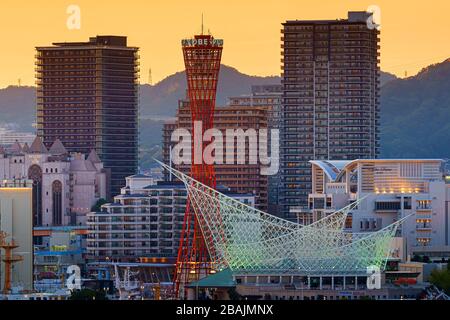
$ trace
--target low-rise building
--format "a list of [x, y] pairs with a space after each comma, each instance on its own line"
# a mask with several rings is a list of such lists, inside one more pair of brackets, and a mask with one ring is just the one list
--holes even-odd
[[36, 291], [45, 292], [53, 292], [65, 287], [65, 280], [68, 276], [67, 272], [67, 268], [72, 265], [77, 265], [83, 272], [85, 264], [84, 256], [86, 244], [84, 231], [83, 227], [75, 226], [69, 226], [67, 227], [53, 227], [49, 228], [41, 227], [36, 228], [34, 232], [42, 235], [42, 244], [34, 246], [34, 283]]
[[[87, 260], [92, 261], [137, 261], [143, 257], [177, 257], [179, 242], [185, 213], [187, 194], [183, 183], [176, 181], [154, 181], [152, 177], [139, 174], [126, 178], [126, 186], [121, 190], [121, 194], [114, 197], [114, 202], [102, 205], [100, 212], [90, 212], [87, 216], [88, 235], [87, 242]], [[236, 199], [250, 206], [255, 206], [255, 196], [251, 194], [232, 194], [223, 186], [217, 187]]]

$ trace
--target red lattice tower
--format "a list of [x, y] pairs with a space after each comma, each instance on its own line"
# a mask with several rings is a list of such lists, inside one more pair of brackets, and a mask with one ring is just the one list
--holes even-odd
[[[215, 39], [210, 35], [201, 34], [191, 39], [182, 40], [182, 46], [186, 71], [188, 95], [189, 96], [192, 125], [191, 130], [193, 145], [195, 137], [203, 137], [204, 132], [213, 127], [217, 83], [219, 74], [223, 40]], [[180, 240], [174, 281], [176, 297], [184, 298], [184, 286], [192, 281], [196, 281], [209, 274], [212, 268], [204, 237], [210, 237], [201, 233], [198, 219], [193, 212], [189, 198], [186, 207]], [[192, 157], [190, 176], [212, 188], [216, 187], [214, 165], [204, 163], [202, 156], [196, 162], [194, 146], [191, 153]], [[201, 132], [195, 132], [194, 122], [201, 122]], [[202, 142], [202, 151], [208, 143]]]

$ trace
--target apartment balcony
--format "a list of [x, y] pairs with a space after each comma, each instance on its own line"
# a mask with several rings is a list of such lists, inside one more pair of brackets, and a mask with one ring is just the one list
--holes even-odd
[[422, 212], [416, 212], [416, 218], [421, 219], [432, 219], [432, 213], [430, 212], [424, 211]]
[[[113, 250], [117, 251], [118, 250], [128, 250], [132, 249], [132, 251], [139, 250], [145, 250], [149, 248], [149, 246], [135, 245], [131, 246], [111, 246], [103, 247], [91, 246], [87, 246], [87, 251], [93, 252], [100, 251], [106, 251], [110, 252]], [[110, 255], [112, 254], [108, 254], [106, 255]]]
[[427, 225], [419, 224], [421, 225], [416, 225], [416, 231], [421, 232], [431, 232], [432, 230], [432, 229], [431, 225]]

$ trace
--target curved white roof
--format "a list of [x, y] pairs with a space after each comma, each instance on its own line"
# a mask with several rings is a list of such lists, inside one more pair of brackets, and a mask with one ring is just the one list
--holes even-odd
[[323, 170], [330, 180], [335, 181], [339, 174], [342, 170], [345, 167], [351, 162], [353, 161], [349, 160], [311, 160], [309, 162], [318, 166]]
[[335, 181], [339, 181], [343, 176], [346, 169], [352, 170], [353, 167], [359, 162], [413, 162], [441, 162], [445, 160], [439, 159], [356, 159], [354, 160], [313, 160], [309, 161], [309, 162], [318, 166], [326, 173], [330, 180]]

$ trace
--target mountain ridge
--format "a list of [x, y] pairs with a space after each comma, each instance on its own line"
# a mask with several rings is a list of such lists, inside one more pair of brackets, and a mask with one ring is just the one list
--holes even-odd
[[[402, 79], [381, 71], [380, 126], [381, 158], [450, 158], [450, 91], [450, 58], [442, 62], [425, 67], [417, 75]], [[165, 78], [153, 86], [145, 84], [139, 86], [140, 112], [140, 143], [144, 161], [147, 157], [144, 151], [153, 150], [158, 154], [161, 142], [161, 131], [164, 120], [175, 116], [179, 100], [185, 97], [186, 80], [184, 71], [180, 71]], [[34, 132], [32, 124], [35, 120], [35, 88], [11, 86], [0, 90], [0, 127], [6, 125], [19, 131]], [[276, 76], [263, 77], [246, 75], [231, 67], [222, 65], [219, 77], [217, 100], [217, 105], [225, 105], [228, 97], [249, 94], [251, 89], [251, 85], [280, 83], [280, 77]]]
[[[186, 82], [185, 71], [180, 71], [168, 76], [154, 85], [144, 84], [139, 85], [140, 114], [144, 119], [155, 118], [160, 120], [166, 118], [175, 116], [176, 110], [178, 106], [178, 100], [185, 98]], [[32, 124], [35, 120], [35, 116], [36, 112], [35, 107], [35, 87], [31, 86], [22, 86], [20, 87], [11, 85], [0, 90], [0, 109], [2, 113], [0, 117], [0, 125], [9, 123], [26, 131], [34, 131]], [[221, 65], [217, 94], [217, 105], [225, 105], [229, 96], [237, 96], [250, 93], [252, 85], [275, 84], [279, 84], [282, 79], [278, 76], [259, 76], [249, 75], [239, 72], [236, 68], [225, 65]], [[397, 78], [389, 73], [381, 72], [381, 85]]]
[[450, 158], [450, 58], [440, 63], [434, 64], [422, 69], [417, 75], [403, 79], [397, 79], [386, 84], [381, 90], [381, 143], [382, 148], [381, 156], [387, 158], [399, 157], [404, 158], [412, 157], [421, 158]]

